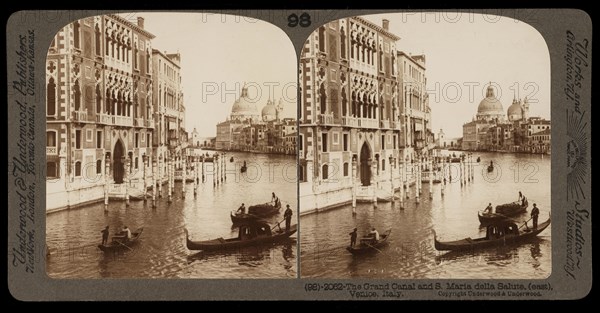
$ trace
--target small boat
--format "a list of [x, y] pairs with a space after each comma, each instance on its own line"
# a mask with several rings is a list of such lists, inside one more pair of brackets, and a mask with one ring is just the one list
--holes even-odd
[[379, 248], [380, 248], [387, 244], [387, 241], [391, 232], [391, 229], [387, 229], [383, 234], [380, 234], [380, 240], [373, 244], [373, 238], [369, 237], [365, 237], [360, 239], [360, 243], [354, 247], [348, 246], [345, 249], [354, 255], [359, 255], [366, 254], [374, 252], [381, 252]]
[[487, 172], [490, 173], [488, 172], [493, 172], [494, 168], [492, 165], [490, 165], [487, 167]]
[[230, 163], [233, 163], [234, 162], [234, 158], [233, 155], [230, 159]]
[[[551, 218], [548, 218], [548, 220], [538, 225], [537, 229], [533, 229], [528, 227], [523, 231], [519, 231], [519, 228], [514, 222], [505, 220], [495, 222], [488, 226], [486, 230], [486, 236], [484, 237], [474, 239], [468, 238], [454, 241], [442, 242], [438, 241], [435, 231], [433, 231], [434, 237], [434, 245], [436, 250], [473, 250], [497, 246], [503, 246], [509, 244], [525, 241], [534, 238], [551, 224]], [[527, 225], [526, 223], [521, 226]]]
[[477, 159], [477, 163], [480, 163], [481, 159], [479, 156]]
[[[239, 232], [237, 237], [225, 239], [221, 237], [216, 239], [200, 241], [194, 241], [190, 240], [188, 231], [185, 228], [186, 242], [187, 250], [192, 250], [215, 251], [254, 246], [282, 241], [287, 239], [297, 231], [297, 225], [291, 225], [289, 231], [286, 230], [280, 227], [275, 232], [268, 223], [258, 221], [254, 221], [237, 226], [239, 231]], [[275, 226], [278, 227], [279, 223]]]
[[507, 216], [513, 216], [526, 212], [526, 210], [528, 206], [528, 200], [526, 199], [520, 203], [518, 201], [510, 203], [500, 205], [496, 206], [495, 211], [497, 214], [501, 214]]
[[141, 227], [131, 233], [131, 239], [126, 240], [124, 234], [120, 233], [112, 237], [112, 241], [107, 244], [101, 244], [97, 247], [104, 252], [114, 252], [124, 250], [132, 250], [131, 247], [137, 244], [138, 240], [141, 235], [143, 231], [143, 227]]
[[281, 208], [281, 202], [277, 201], [275, 205], [274, 205], [269, 202], [262, 204], [254, 205], [249, 207], [248, 210], [248, 214], [250, 214], [259, 217], [264, 217], [272, 215], [278, 213]]
[[241, 173], [243, 173], [247, 171], [246, 161], [244, 161], [244, 162], [240, 170], [241, 170]]
[[253, 214], [237, 213], [232, 211], [231, 213], [230, 211], [230, 216], [233, 224], [238, 224], [251, 221], [255, 221], [255, 220], [259, 219], [259, 217]]

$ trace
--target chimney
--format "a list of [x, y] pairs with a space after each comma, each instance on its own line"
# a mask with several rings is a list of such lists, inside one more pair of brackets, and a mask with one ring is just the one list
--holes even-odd
[[387, 19], [382, 19], [382, 25], [384, 30], [389, 31], [389, 20]]
[[143, 29], [144, 29], [144, 18], [139, 16], [137, 18], [137, 26]]

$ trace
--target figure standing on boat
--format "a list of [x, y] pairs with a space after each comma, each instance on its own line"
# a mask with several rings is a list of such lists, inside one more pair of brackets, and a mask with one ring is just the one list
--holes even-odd
[[521, 191], [519, 191], [518, 194], [519, 194], [518, 199], [518, 201], [522, 201], [523, 197], [523, 195]]
[[533, 207], [531, 213], [531, 217], [533, 220], [533, 229], [537, 229], [538, 223], [539, 209], [536, 204], [535, 202], [533, 205]]
[[491, 203], [489, 203], [489, 204], [484, 211], [484, 213], [491, 214], [493, 213], [493, 208]]
[[109, 226], [107, 226], [101, 231], [102, 235], [102, 245], [104, 245], [108, 242], [109, 232]]
[[284, 216], [286, 224], [286, 232], [289, 232], [291, 223], [291, 219], [293, 214], [292, 209], [291, 211], [290, 206], [291, 205], [287, 204], [287, 208], [284, 213]]
[[357, 228], [354, 228], [353, 232], [349, 233], [351, 242], [350, 243], [350, 247], [354, 247], [356, 243], [357, 235]]
[[278, 197], [276, 196], [274, 192], [272, 192], [272, 199], [271, 201], [273, 206], [277, 206], [277, 204], [279, 201]]
[[243, 202], [239, 208], [238, 207], [237, 213], [244, 214], [246, 213], [246, 208], [244, 203]]

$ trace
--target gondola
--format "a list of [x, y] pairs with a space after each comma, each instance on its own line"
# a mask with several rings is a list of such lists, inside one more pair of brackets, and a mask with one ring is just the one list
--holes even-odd
[[518, 201], [510, 203], [500, 205], [496, 206], [495, 211], [497, 214], [501, 214], [507, 216], [513, 216], [526, 212], [526, 210], [528, 206], [528, 200], [526, 199], [520, 203]]
[[113, 236], [112, 241], [107, 244], [102, 244], [98, 245], [98, 248], [105, 253], [110, 252], [115, 252], [123, 250], [132, 250], [131, 247], [135, 245], [139, 241], [139, 237], [140, 237], [143, 231], [143, 227], [138, 228], [138, 229], [131, 233], [131, 237], [129, 240], [125, 240], [124, 234], [120, 234]]
[[[489, 247], [502, 246], [509, 244], [521, 242], [534, 238], [551, 224], [551, 219], [549, 216], [548, 220], [538, 225], [537, 229], [533, 229], [528, 227], [524, 230], [520, 231], [518, 226], [513, 221], [497, 221], [486, 227], [486, 237], [471, 239], [471, 237], [454, 241], [442, 242], [438, 241], [435, 231], [433, 231], [434, 237], [434, 248], [441, 251], [446, 250], [475, 250]], [[521, 227], [526, 225], [525, 223]]]
[[259, 219], [259, 217], [253, 214], [237, 213], [233, 211], [229, 213], [233, 224], [238, 224], [250, 221], [254, 221], [258, 219]]
[[391, 229], [387, 229], [383, 234], [380, 234], [380, 239], [375, 243], [372, 242], [374, 238], [367, 237], [361, 239], [359, 244], [352, 247], [348, 245], [345, 249], [354, 255], [359, 255], [371, 253], [376, 252], [380, 252], [380, 248], [387, 244], [387, 241], [391, 232]]
[[249, 207], [248, 210], [248, 214], [254, 215], [258, 217], [264, 217], [269, 216], [275, 214], [280, 211], [281, 207], [281, 203], [282, 202], [278, 201], [274, 205], [269, 202], [262, 204], [254, 205]]
[[234, 162], [234, 158], [233, 155], [230, 159], [230, 163], [233, 163]]
[[273, 231], [270, 225], [264, 222], [258, 221], [254, 221], [237, 226], [239, 231], [237, 237], [225, 239], [221, 237], [222, 238], [200, 241], [194, 241], [190, 240], [188, 231], [185, 228], [186, 244], [188, 250], [216, 251], [261, 245], [263, 244], [279, 242], [287, 239], [297, 231], [297, 225], [291, 225], [289, 231], [285, 231], [284, 227], [275, 226], [279, 228]]
[[246, 161], [244, 161], [242, 166], [240, 170], [242, 174], [243, 173], [247, 171]]
[[488, 172], [493, 172], [494, 168], [493, 165], [489, 165], [487, 168], [487, 172], [490, 173]]

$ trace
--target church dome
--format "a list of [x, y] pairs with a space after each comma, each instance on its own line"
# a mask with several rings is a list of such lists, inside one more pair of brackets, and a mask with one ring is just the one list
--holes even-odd
[[507, 116], [508, 116], [510, 120], [517, 120], [522, 118], [522, 108], [520, 102], [519, 102], [515, 100], [512, 104], [508, 109], [507, 112]]
[[270, 100], [266, 103], [268, 104], [264, 106], [261, 112], [263, 118], [268, 116], [272, 116], [275, 117], [276, 115], [276, 108], [274, 104], [275, 103]]
[[245, 86], [242, 88], [242, 92], [240, 96], [234, 103], [232, 107], [231, 116], [232, 119], [239, 119], [243, 120], [248, 119], [257, 119], [259, 116], [255, 103], [252, 102], [249, 97], [247, 88]]
[[501, 103], [495, 96], [493, 87], [491, 85], [487, 89], [486, 96], [479, 104], [478, 108], [477, 115], [479, 119], [493, 119], [495, 118], [502, 119], [504, 112], [503, 107]]

